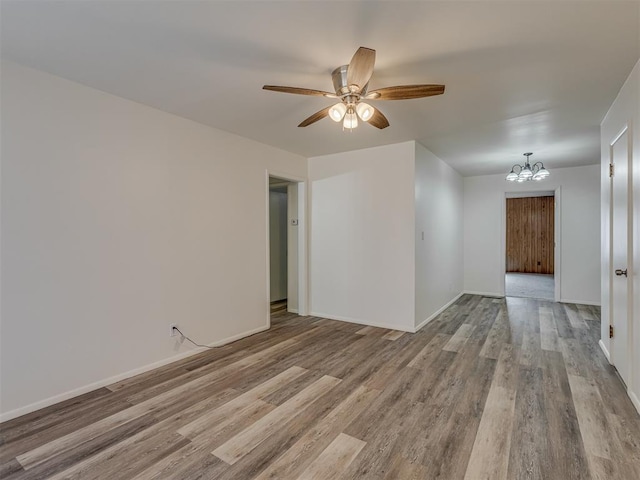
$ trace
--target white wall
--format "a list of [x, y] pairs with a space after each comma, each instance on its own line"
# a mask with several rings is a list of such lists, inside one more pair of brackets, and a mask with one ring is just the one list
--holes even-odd
[[453, 169], [420, 144], [415, 142], [415, 291], [415, 323], [417, 327], [429, 320], [444, 307], [457, 297], [463, 291], [463, 184], [462, 177]]
[[640, 412], [640, 358], [636, 352], [640, 352], [640, 280], [638, 280], [640, 272], [640, 61], [632, 71], [602, 123], [601, 128], [601, 192], [602, 220], [601, 229], [602, 235], [601, 268], [602, 306], [601, 343], [608, 355], [611, 350], [608, 328], [610, 323], [610, 299], [609, 284], [612, 267], [609, 260], [610, 204], [610, 181], [608, 175], [608, 167], [610, 159], [609, 147], [611, 140], [621, 132], [624, 127], [628, 125], [632, 141], [632, 195], [632, 212], [633, 224], [631, 228], [633, 233], [632, 259], [627, 267], [632, 284], [633, 298], [631, 309], [632, 326], [629, 333], [631, 335], [630, 370], [631, 380], [628, 386], [630, 395], [636, 407]]
[[414, 142], [397, 144], [308, 159], [311, 203], [310, 274], [311, 312], [315, 315], [410, 331], [414, 330], [414, 249], [414, 161], [415, 151]]
[[169, 337], [169, 324], [176, 321], [185, 332], [201, 343], [220, 342], [265, 328], [268, 324], [266, 221], [266, 168], [306, 178], [306, 159], [34, 70], [3, 61], [1, 89], [2, 113], [2, 234], [1, 407], [5, 419], [99, 385], [106, 380], [155, 363], [165, 362], [192, 348]]
[[287, 257], [288, 233], [287, 229], [288, 201], [286, 192], [270, 190], [269, 195], [270, 267], [270, 301], [275, 301], [287, 298], [287, 280], [288, 272]]
[[560, 187], [560, 209], [561, 223], [560, 234], [561, 250], [560, 275], [561, 301], [591, 304], [600, 304], [600, 206], [599, 181], [600, 167], [596, 165], [561, 169], [546, 164], [552, 175], [540, 183], [529, 182], [518, 184], [504, 180], [506, 174], [470, 177], [464, 178], [464, 291], [504, 296], [504, 283], [505, 261], [503, 257], [505, 236], [504, 209], [506, 192], [517, 192], [539, 190], [555, 190]]

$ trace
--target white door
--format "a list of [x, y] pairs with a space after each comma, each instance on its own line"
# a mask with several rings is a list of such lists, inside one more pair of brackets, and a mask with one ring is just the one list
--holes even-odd
[[629, 282], [627, 273], [629, 254], [629, 219], [628, 190], [629, 168], [628, 130], [625, 131], [615, 139], [610, 148], [611, 162], [614, 166], [614, 172], [611, 182], [611, 270], [611, 323], [613, 327], [612, 350], [612, 361], [624, 382], [628, 384], [629, 374], [629, 323], [628, 316]]

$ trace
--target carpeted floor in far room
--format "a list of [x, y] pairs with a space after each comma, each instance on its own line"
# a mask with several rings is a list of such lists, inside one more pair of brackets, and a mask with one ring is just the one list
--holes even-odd
[[533, 298], [547, 300], [554, 300], [555, 296], [555, 290], [554, 275], [522, 273], [505, 273], [505, 295], [511, 297], [518, 297]]

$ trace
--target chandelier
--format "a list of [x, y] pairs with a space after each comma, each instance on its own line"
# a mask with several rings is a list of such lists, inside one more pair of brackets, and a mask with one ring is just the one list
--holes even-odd
[[524, 165], [519, 165], [517, 164], [513, 166], [509, 174], [506, 176], [506, 180], [511, 181], [516, 181], [519, 183], [532, 180], [537, 181], [543, 180], [550, 175], [549, 171], [544, 166], [542, 162], [535, 162], [532, 167], [530, 164], [529, 157], [534, 153], [528, 152], [523, 154], [526, 158]]

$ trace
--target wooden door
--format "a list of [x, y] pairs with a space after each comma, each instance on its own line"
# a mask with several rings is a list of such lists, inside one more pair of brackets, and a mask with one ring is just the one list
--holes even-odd
[[554, 196], [541, 196], [539, 197], [513, 198], [507, 198], [506, 219], [506, 272], [550, 274], [554, 274]]

